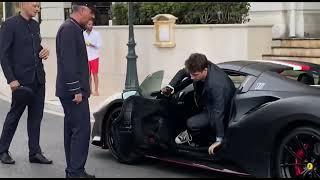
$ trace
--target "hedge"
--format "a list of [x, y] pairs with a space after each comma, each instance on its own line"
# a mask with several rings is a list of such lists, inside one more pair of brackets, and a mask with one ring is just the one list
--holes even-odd
[[[249, 21], [248, 14], [250, 6], [249, 2], [137, 2], [133, 4], [134, 8], [134, 24], [139, 25], [152, 25], [153, 23], [151, 18], [159, 14], [172, 14], [178, 18], [176, 22], [178, 24], [239, 24], [244, 23]], [[119, 2], [112, 5], [112, 13], [113, 24], [118, 25], [128, 25], [128, 4], [124, 2]]]

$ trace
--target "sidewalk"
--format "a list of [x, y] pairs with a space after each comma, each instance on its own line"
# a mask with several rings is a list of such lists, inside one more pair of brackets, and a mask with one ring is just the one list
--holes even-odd
[[[46, 100], [45, 103], [45, 111], [49, 111], [47, 112], [52, 113], [59, 115], [64, 116], [63, 109], [61, 104], [58, 98], [59, 97], [55, 97], [48, 100]], [[89, 101], [90, 112], [91, 116], [91, 120], [93, 120], [93, 112], [95, 112], [95, 111], [103, 101], [109, 97], [110, 96], [103, 95], [99, 95], [101, 96], [90, 96]]]
[[[64, 114], [62, 106], [58, 98], [59, 97], [49, 96], [47, 95], [45, 100], [44, 111], [44, 112], [53, 114], [61, 116], [64, 116]], [[3, 73], [1, 69], [0, 71], [0, 99], [4, 100], [10, 103], [11, 103], [11, 91], [9, 85], [8, 85]], [[103, 95], [97, 96], [91, 96], [89, 99], [89, 106], [90, 108], [91, 122], [94, 122], [93, 113], [100, 104], [112, 94], [108, 93], [100, 93]]]
[[[47, 100], [45, 101], [44, 112], [54, 114], [60, 116], [64, 116], [64, 114], [62, 106], [58, 98], [54, 99], [56, 100]], [[92, 96], [89, 98], [90, 116], [91, 122], [95, 122], [94, 121], [93, 113], [100, 104], [101, 103], [106, 99], [109, 97], [107, 96]], [[8, 95], [10, 93], [5, 94], [2, 90], [3, 88], [2, 86], [0, 93], [0, 99], [7, 101], [7, 102], [11, 103], [11, 95], [12, 94]], [[7, 87], [8, 89], [10, 88], [8, 87]]]

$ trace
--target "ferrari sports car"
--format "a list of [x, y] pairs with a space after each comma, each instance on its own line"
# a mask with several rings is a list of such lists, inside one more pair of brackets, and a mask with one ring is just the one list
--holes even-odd
[[188, 143], [182, 144], [177, 144], [173, 141], [179, 133], [186, 128], [186, 119], [197, 113], [197, 105], [195, 104], [193, 86], [189, 79], [184, 79], [172, 95], [166, 97], [160, 93], [164, 71], [159, 71], [150, 75], [141, 83], [139, 92], [133, 91], [121, 92], [107, 99], [94, 114], [95, 121], [92, 132], [92, 144], [109, 150], [120, 163], [134, 164], [148, 158], [190, 166], [242, 176], [257, 177], [280, 177], [284, 178], [301, 177], [320, 178], [320, 91], [319, 86], [320, 65], [305, 62], [284, 60], [264, 60], [246, 61], [242, 60], [219, 63], [218, 66], [226, 72], [235, 84], [237, 90], [232, 103], [226, 130], [225, 141], [213, 156], [208, 154], [208, 147], [213, 143], [206, 140], [207, 133], [201, 133], [203, 142], [193, 145]]

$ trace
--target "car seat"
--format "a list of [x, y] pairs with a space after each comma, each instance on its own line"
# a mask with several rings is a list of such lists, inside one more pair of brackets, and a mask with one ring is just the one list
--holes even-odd
[[313, 76], [307, 73], [302, 73], [298, 76], [297, 81], [299, 81], [305, 84], [310, 85], [314, 85], [315, 83], [314, 84], [314, 80]]

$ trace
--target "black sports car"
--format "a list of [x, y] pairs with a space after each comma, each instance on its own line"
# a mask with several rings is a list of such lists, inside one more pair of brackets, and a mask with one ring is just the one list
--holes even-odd
[[[280, 60], [258, 60], [256, 61], [232, 61], [218, 64], [232, 79], [237, 89], [231, 109], [230, 119], [226, 133], [225, 142], [222, 147], [212, 156], [208, 155], [209, 142], [198, 146], [178, 145], [174, 143], [174, 138], [184, 128], [185, 120], [197, 111], [195, 106], [192, 85], [184, 86], [185, 79], [181, 84], [182, 90], [175, 92], [172, 96], [168, 97], [161, 95], [160, 90], [164, 71], [159, 71], [147, 77], [140, 87], [141, 92], [124, 92], [115, 95], [106, 100], [94, 114], [95, 121], [92, 132], [93, 144], [109, 150], [119, 162], [132, 164], [144, 158], [151, 158], [217, 171], [236, 174], [243, 176], [266, 177], [320, 177], [320, 113], [319, 109], [320, 99], [319, 79], [320, 71], [320, 65], [305, 62]], [[172, 122], [178, 122], [173, 127]]]

